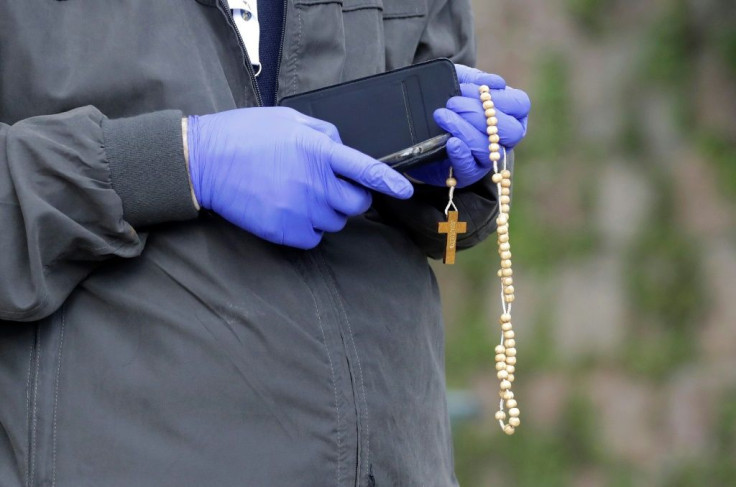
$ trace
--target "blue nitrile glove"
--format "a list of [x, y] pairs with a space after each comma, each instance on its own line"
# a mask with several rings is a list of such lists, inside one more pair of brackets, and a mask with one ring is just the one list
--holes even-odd
[[503, 79], [499, 76], [461, 65], [455, 65], [463, 96], [457, 96], [448, 100], [446, 107], [434, 111], [434, 118], [437, 124], [452, 135], [447, 144], [448, 160], [418, 168], [408, 173], [412, 178], [431, 185], [444, 186], [451, 166], [459, 187], [469, 186], [482, 178], [491, 170], [492, 164], [489, 158], [489, 145], [485, 112], [479, 97], [479, 87], [484, 84], [490, 87], [497, 114], [500, 144], [508, 150], [518, 144], [526, 134], [527, 120], [531, 103], [526, 93], [520, 90], [508, 87]]
[[188, 117], [188, 138], [190, 173], [195, 195], [201, 207], [212, 210], [232, 223], [266, 240], [276, 243], [305, 249], [315, 247], [320, 241], [324, 232], [336, 232], [343, 228], [348, 217], [364, 213], [371, 205], [371, 195], [366, 188], [404, 199], [412, 196], [413, 188], [405, 178], [384, 164], [360, 152], [342, 145], [336, 128], [332, 124], [306, 116], [292, 109], [281, 107], [259, 107], [233, 110], [205, 116]]

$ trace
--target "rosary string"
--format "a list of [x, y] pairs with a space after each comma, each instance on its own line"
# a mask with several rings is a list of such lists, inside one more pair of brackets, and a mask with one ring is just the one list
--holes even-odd
[[451, 207], [454, 211], [458, 211], [453, 199], [454, 197], [454, 193], [456, 185], [456, 182], [453, 176], [453, 169], [450, 165], [448, 180], [447, 178], [447, 184], [449, 188], [449, 200], [447, 205], [444, 211], [446, 217], [447, 217]]
[[[500, 343], [495, 349], [495, 357], [497, 376], [500, 381], [500, 394], [499, 410], [494, 414], [502, 430], [508, 435], [512, 435], [520, 424], [518, 404], [511, 389], [514, 378], [516, 359], [515, 336], [511, 321], [511, 310], [514, 299], [513, 275], [510, 250], [509, 227], [511, 173], [508, 169], [506, 150], [500, 144], [495, 107], [489, 86], [481, 86], [480, 97], [487, 120], [487, 131], [489, 143], [489, 158], [493, 164], [492, 182], [496, 183], [499, 202], [498, 215], [496, 221], [501, 267], [498, 272], [501, 283], [501, 292], [502, 314], [499, 322], [501, 326], [501, 336]], [[504, 422], [507, 418], [506, 408], [508, 412], [508, 423]], [[499, 171], [499, 161], [501, 161], [501, 168]]]

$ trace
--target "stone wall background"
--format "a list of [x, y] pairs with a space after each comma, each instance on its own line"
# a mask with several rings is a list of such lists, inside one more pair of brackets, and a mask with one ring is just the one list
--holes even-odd
[[446, 308], [448, 387], [471, 390], [482, 401], [484, 416], [455, 424], [456, 469], [462, 486], [664, 487], [736, 485], [736, 113], [736, 3], [732, 0], [474, 0], [479, 50], [478, 67], [504, 75], [509, 84], [528, 90], [533, 102], [528, 139], [518, 148], [511, 225], [517, 294], [514, 313], [519, 355], [516, 389], [522, 413], [522, 425], [513, 438], [502, 434], [492, 416], [497, 406], [497, 383], [492, 363], [499, 309], [495, 239], [461, 255], [455, 268], [436, 267]]

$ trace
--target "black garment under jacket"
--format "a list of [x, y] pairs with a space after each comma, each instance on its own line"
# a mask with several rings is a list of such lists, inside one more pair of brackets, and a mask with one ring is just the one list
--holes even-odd
[[[377, 197], [368, 214], [351, 220], [342, 232], [327, 235], [317, 250], [301, 251], [264, 242], [208, 212], [196, 213], [191, 201], [181, 142], [181, 117], [257, 105], [259, 101], [249, 62], [222, 0], [17, 0], [0, 2], [0, 487], [307, 486], [456, 486], [445, 398], [443, 336], [438, 290], [426, 258], [440, 255], [445, 238], [435, 233], [447, 192], [422, 186], [408, 203]], [[469, 0], [288, 0], [278, 84], [278, 98], [443, 55], [467, 64], [474, 62]], [[459, 246], [472, 246], [495, 230], [496, 198], [487, 180], [459, 193], [460, 212], [470, 225]]]

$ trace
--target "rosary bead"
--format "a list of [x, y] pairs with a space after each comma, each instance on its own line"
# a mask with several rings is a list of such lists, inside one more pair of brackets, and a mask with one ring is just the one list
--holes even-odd
[[[497, 376], [500, 381], [500, 388], [499, 395], [505, 401], [510, 411], [514, 411], [507, 425], [502, 422], [507, 418], [503, 408], [495, 414], [495, 418], [500, 421], [503, 431], [510, 436], [515, 433], [515, 427], [520, 426], [519, 413], [513, 392], [510, 390], [515, 378], [513, 374], [516, 362], [516, 344], [512, 327], [510, 313], [504, 312], [500, 318], [500, 322], [503, 333], [501, 344], [495, 347]], [[502, 300], [506, 303], [511, 303], [514, 299], [514, 294], [511, 247], [509, 241], [509, 226], [511, 173], [507, 168], [492, 174], [491, 181], [499, 186], [499, 210], [496, 220], [498, 249], [501, 260], [500, 264], [501, 268], [497, 271], [502, 283]], [[487, 126], [489, 158], [496, 169], [501, 158], [501, 149], [497, 114], [489, 87], [484, 85], [479, 88], [480, 97], [485, 113]]]
[[497, 276], [500, 277], [502, 277], [502, 271], [500, 268], [497, 272]]
[[520, 413], [520, 410], [517, 408], [511, 408], [508, 412], [510, 417], [519, 417]]

